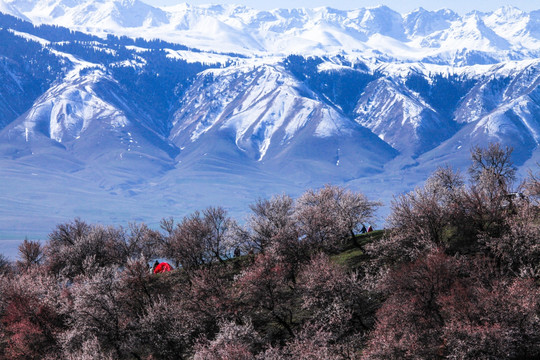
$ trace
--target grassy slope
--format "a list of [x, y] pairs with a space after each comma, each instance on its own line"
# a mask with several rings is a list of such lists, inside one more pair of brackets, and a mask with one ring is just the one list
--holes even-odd
[[356, 244], [351, 241], [344, 246], [342, 250], [338, 253], [331, 256], [331, 260], [337, 264], [345, 266], [350, 269], [355, 269], [359, 268], [362, 262], [366, 260], [367, 257], [364, 253], [363, 249], [366, 244], [376, 241], [382, 238], [386, 230], [378, 230], [370, 233], [358, 235], [356, 239]]

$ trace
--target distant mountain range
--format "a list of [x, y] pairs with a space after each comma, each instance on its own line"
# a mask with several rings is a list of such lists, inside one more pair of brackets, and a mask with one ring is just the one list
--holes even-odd
[[109, 223], [145, 221], [155, 225], [162, 216], [181, 216], [197, 208], [220, 204], [241, 215], [257, 197], [286, 192], [296, 195], [304, 189], [331, 182], [348, 186], [389, 203], [391, 196], [420, 184], [436, 166], [448, 163], [461, 170], [467, 166], [471, 146], [496, 141], [515, 147], [514, 160], [523, 172], [539, 160], [540, 114], [540, 11], [525, 12], [508, 6], [491, 13], [475, 12], [461, 16], [447, 9], [434, 12], [419, 9], [403, 16], [386, 7], [342, 11], [329, 8], [260, 11], [244, 7], [219, 5], [156, 8], [136, 0], [0, 0], [0, 107], [0, 239], [32, 231], [48, 231], [53, 224], [76, 216]]
[[310, 9], [278, 9], [270, 11], [260, 11], [242, 6], [226, 5], [193, 6], [185, 3], [170, 7], [156, 8], [137, 0], [1, 0], [0, 11], [16, 16], [36, 24], [53, 24], [101, 35], [110, 33], [135, 37], [158, 38], [195, 48], [223, 52], [234, 52], [249, 55], [322, 55], [342, 53], [355, 53], [370, 57], [384, 55], [395, 60], [416, 61], [460, 66], [537, 57], [540, 52], [540, 11], [525, 12], [513, 7], [508, 6], [491, 13], [474, 12], [461, 16], [450, 10], [428, 11], [421, 8], [407, 14], [402, 15], [385, 6], [344, 11], [325, 7]]

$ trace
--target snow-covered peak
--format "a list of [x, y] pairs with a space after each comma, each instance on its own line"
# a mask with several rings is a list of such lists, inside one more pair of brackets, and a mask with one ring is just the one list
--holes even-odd
[[39, 0], [1, 0], [0, 3], [5, 3], [21, 12], [28, 12], [32, 10], [39, 2]]
[[485, 24], [480, 14], [476, 12], [472, 12], [458, 21], [454, 21], [448, 30], [436, 32], [426, 37], [422, 41], [422, 45], [428, 47], [445, 49], [446, 51], [453, 50], [460, 50], [464, 49], [469, 50], [489, 52], [505, 51], [510, 50], [511, 44], [505, 39], [499, 36]]
[[36, 23], [50, 23], [59, 24], [68, 27], [86, 26], [97, 27], [104, 27], [105, 29], [159, 26], [168, 22], [167, 14], [160, 9], [151, 6], [138, 0], [41, 0], [37, 1], [31, 0], [26, 1], [16, 0], [4, 0], [14, 8]]
[[507, 22], [512, 20], [523, 16], [526, 15], [526, 12], [514, 6], [508, 5], [504, 5], [492, 13], [490, 16], [496, 17], [500, 19], [505, 19]]
[[518, 42], [523, 46], [529, 48], [538, 48], [540, 45], [540, 11], [527, 13], [517, 8], [509, 6], [505, 6], [492, 13], [484, 18], [486, 25], [493, 29], [497, 34], [514, 43]]
[[450, 10], [429, 11], [420, 8], [403, 16], [386, 6], [369, 7], [352, 10], [339, 10], [329, 7], [290, 9], [278, 9], [263, 11], [239, 5], [192, 5], [185, 3], [161, 8], [152, 6], [138, 0], [0, 0], [0, 8], [11, 14], [40, 23], [54, 24], [100, 35], [111, 33], [149, 39], [161, 39], [208, 51], [243, 54], [249, 56], [280, 56], [292, 54], [313, 55], [338, 54], [363, 54], [392, 61], [406, 62], [427, 59], [432, 63], [443, 64], [464, 64], [487, 63], [496, 61], [536, 58], [540, 53], [540, 11], [528, 13], [512, 7], [503, 7], [492, 13], [472, 12], [462, 17]]
[[412, 36], [425, 36], [431, 34], [436, 31], [441, 31], [447, 29], [451, 26], [451, 22], [458, 20], [459, 16], [454, 12], [447, 9], [443, 9], [436, 11], [428, 11], [422, 8], [418, 8], [404, 16], [404, 25], [407, 35]]
[[14, 16], [22, 19], [28, 21], [30, 21], [21, 11], [13, 6], [8, 2], [3, 0], [0, 0], [0, 12], [6, 14]]
[[402, 16], [386, 6], [382, 6], [372, 7], [374, 8], [367, 8], [360, 12], [358, 19], [360, 25], [368, 35], [379, 34], [391, 37], [397, 39], [403, 40], [405, 35], [402, 23]]

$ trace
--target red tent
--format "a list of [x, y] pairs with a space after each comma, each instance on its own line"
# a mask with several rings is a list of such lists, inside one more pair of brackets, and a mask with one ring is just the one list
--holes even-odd
[[166, 272], [170, 271], [173, 269], [170, 264], [166, 263], [167, 262], [162, 262], [157, 265], [154, 270], [154, 274]]

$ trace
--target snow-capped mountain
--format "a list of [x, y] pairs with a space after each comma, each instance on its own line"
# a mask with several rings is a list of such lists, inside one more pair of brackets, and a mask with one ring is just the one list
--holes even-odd
[[409, 13], [404, 16], [403, 22], [406, 34], [411, 38], [422, 37], [432, 34], [438, 31], [444, 31], [449, 29], [453, 22], [459, 21], [459, 15], [450, 10], [445, 9], [434, 12], [420, 8]]
[[127, 28], [160, 26], [168, 23], [167, 14], [163, 11], [137, 0], [99, 1], [64, 0], [37, 0], [11, 1], [3, 1], [0, 9], [4, 8], [6, 13], [11, 13], [15, 16], [21, 14], [36, 23], [52, 23], [73, 27], [82, 26], [90, 26], [98, 28], [110, 29], [114, 27], [127, 27]]
[[[3, 156], [29, 163], [49, 166], [52, 158], [56, 167], [63, 171], [74, 172], [79, 171], [98, 172], [98, 176], [90, 175], [101, 183], [110, 186], [144, 178], [146, 173], [158, 174], [174, 166], [173, 158], [178, 152], [174, 146], [152, 129], [156, 125], [132, 104], [129, 97], [116, 81], [99, 70], [89, 70], [87, 74], [80, 76], [70, 76], [63, 82], [51, 88], [38, 98], [30, 109], [9, 125], [0, 134], [0, 148]], [[99, 171], [116, 172], [120, 170], [125, 174], [101, 178]]]
[[515, 105], [515, 101], [522, 101], [526, 99], [533, 102], [535, 98], [534, 94], [540, 84], [540, 60], [534, 60], [532, 61], [522, 62], [517, 67], [515, 63], [502, 64], [494, 66], [484, 75], [483, 79], [476, 84], [463, 99], [461, 106], [455, 111], [455, 120], [459, 123], [467, 123], [476, 121], [509, 104]]
[[419, 96], [404, 86], [386, 78], [381, 78], [369, 84], [356, 105], [355, 114], [357, 122], [369, 129], [383, 140], [402, 153], [409, 155], [417, 155], [438, 145], [453, 135], [457, 128], [454, 122], [437, 113], [435, 109]]
[[[349, 186], [388, 203], [392, 196], [420, 184], [435, 167], [445, 162], [462, 169], [467, 166], [470, 146], [496, 141], [515, 147], [514, 159], [522, 172], [540, 158], [540, 11], [525, 12], [508, 6], [490, 13], [475, 12], [461, 16], [450, 10], [430, 11], [421, 9], [402, 15], [384, 6], [344, 11], [328, 8], [261, 11], [233, 5], [154, 7], [137, 0], [0, 0], [0, 65], [0, 178], [5, 190], [0, 195], [0, 237], [16, 223], [21, 228], [43, 228], [78, 215], [93, 221], [125, 223], [135, 219], [156, 224], [162, 216], [178, 216], [208, 205], [222, 204], [242, 215], [256, 198], [286, 191], [296, 196], [307, 187], [316, 187], [330, 182]], [[41, 216], [46, 206], [56, 209], [37, 222], [28, 220]]]
[[539, 40], [540, 36], [539, 26], [540, 22], [540, 11], [534, 11], [527, 13], [517, 8], [509, 6], [505, 6], [484, 17], [485, 24], [491, 28], [500, 36], [511, 42], [522, 42], [526, 45], [532, 39]]
[[295, 53], [306, 55], [348, 52], [383, 53], [400, 60], [414, 59], [455, 65], [478, 63], [479, 54], [473, 60], [467, 50], [481, 51], [484, 62], [535, 57], [540, 53], [540, 31], [538, 27], [540, 11], [526, 12], [510, 7], [505, 7], [491, 13], [472, 13], [460, 16], [450, 10], [428, 11], [421, 9], [402, 15], [385, 6], [344, 11], [325, 7], [310, 9], [302, 9], [261, 11], [242, 6], [228, 5], [208, 5], [196, 6], [185, 4], [161, 8], [150, 6], [138, 0], [0, 0], [1, 11], [38, 23], [54, 24], [98, 34], [110, 33], [150, 39], [157, 38], [186, 45], [193, 48], [250, 55], [284, 55]]
[[257, 163], [257, 167], [269, 170], [285, 171], [295, 177], [316, 178], [322, 176], [327, 179], [353, 178], [382, 170], [382, 165], [396, 155], [396, 151], [372, 133], [345, 116], [279, 65], [260, 65], [218, 70], [208, 70], [197, 79], [180, 101], [182, 107], [174, 114], [171, 140], [182, 150], [179, 159], [189, 158], [204, 159], [203, 153], [211, 153], [222, 158], [224, 162], [236, 161]]

